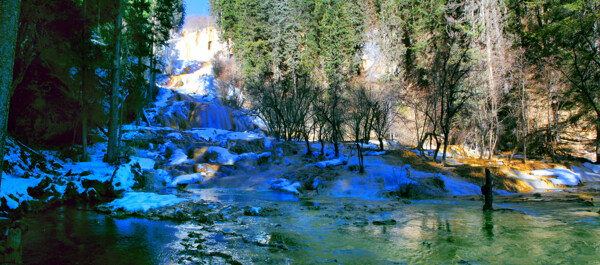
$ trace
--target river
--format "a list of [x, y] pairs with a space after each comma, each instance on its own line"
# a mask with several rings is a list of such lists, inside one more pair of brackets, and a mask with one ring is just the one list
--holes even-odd
[[[28, 219], [29, 228], [23, 239], [23, 259], [26, 264], [120, 264], [225, 263], [232, 260], [245, 264], [422, 264], [596, 264], [600, 259], [600, 219], [594, 208], [570, 202], [523, 202], [501, 203], [494, 206], [503, 210], [482, 213], [480, 201], [457, 198], [405, 201], [373, 200], [339, 197], [298, 198], [278, 193], [220, 189], [196, 190], [188, 195], [191, 199], [216, 200], [225, 213], [231, 207], [261, 207], [259, 211], [270, 211], [260, 216], [243, 215], [229, 218], [209, 225], [195, 222], [179, 223], [132, 218], [118, 219], [91, 211], [61, 208], [42, 214], [31, 215]], [[207, 253], [222, 253], [207, 258]]]

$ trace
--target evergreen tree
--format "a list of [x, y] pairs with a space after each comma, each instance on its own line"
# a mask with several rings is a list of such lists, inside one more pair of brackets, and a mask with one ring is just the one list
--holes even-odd
[[513, 28], [521, 38], [521, 46], [533, 52], [528, 55], [536, 57], [532, 59], [541, 64], [548, 64], [561, 72], [570, 84], [575, 97], [573, 101], [582, 104], [571, 104], [577, 114], [572, 116], [572, 121], [581, 120], [589, 123], [596, 131], [596, 138], [594, 142], [596, 150], [596, 161], [600, 160], [600, 96], [600, 52], [600, 34], [598, 29], [600, 22], [600, 2], [593, 0], [571, 0], [567, 1], [555, 1], [533, 2], [528, 5], [518, 2], [510, 4], [515, 17], [519, 17], [527, 23], [525, 28], [518, 22]]

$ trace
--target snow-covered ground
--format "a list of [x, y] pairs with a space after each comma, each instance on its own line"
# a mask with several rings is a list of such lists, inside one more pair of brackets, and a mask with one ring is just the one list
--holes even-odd
[[[16, 209], [22, 202], [34, 199], [27, 193], [27, 188], [33, 187], [37, 185], [41, 182], [42, 178], [28, 178], [14, 177], [3, 172], [2, 177], [0, 198], [6, 198], [9, 209]], [[8, 195], [12, 195], [12, 198]], [[14, 198], [18, 199], [16, 200], [12, 199]]]
[[[118, 167], [114, 167], [102, 161], [105, 148], [105, 144], [98, 144], [90, 148], [90, 154], [92, 161], [88, 162], [65, 162], [48, 154], [46, 158], [50, 159], [59, 165], [55, 175], [44, 173], [36, 176], [32, 175], [28, 177], [19, 176], [3, 173], [2, 177], [1, 196], [7, 199], [8, 204], [11, 209], [16, 209], [23, 201], [36, 200], [28, 194], [27, 189], [38, 185], [44, 177], [50, 177], [54, 182], [46, 189], [52, 189], [59, 193], [61, 197], [64, 196], [68, 183], [73, 183], [78, 193], [83, 193], [93, 188], [85, 189], [81, 183], [86, 180], [96, 180], [101, 182], [105, 182], [113, 179], [112, 183], [115, 191], [131, 191], [134, 184], [134, 175], [131, 170], [134, 164], [139, 164], [142, 169], [148, 170], [153, 168], [155, 162], [151, 159], [145, 158], [131, 157], [131, 162]], [[21, 159], [22, 156], [15, 155], [21, 151], [16, 148], [9, 148], [10, 161], [20, 166], [31, 164]]]

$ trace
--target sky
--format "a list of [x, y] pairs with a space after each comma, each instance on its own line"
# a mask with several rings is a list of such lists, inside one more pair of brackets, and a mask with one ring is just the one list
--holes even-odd
[[208, 15], [210, 14], [209, 1], [210, 0], [184, 0], [185, 5], [186, 9], [186, 15], [189, 16], [197, 16]]

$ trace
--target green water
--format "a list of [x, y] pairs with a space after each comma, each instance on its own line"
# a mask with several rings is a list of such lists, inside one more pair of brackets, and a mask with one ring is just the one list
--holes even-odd
[[[266, 216], [231, 216], [225, 221], [208, 224], [191, 222], [178, 224], [137, 219], [116, 220], [100, 214], [77, 214], [78, 211], [40, 216], [38, 220], [33, 220], [33, 227], [24, 238], [24, 260], [37, 264], [109, 264], [169, 264], [174, 263], [197, 264], [224, 264], [226, 259], [206, 257], [206, 253], [224, 253], [242, 264], [506, 264], [600, 264], [600, 232], [598, 207], [580, 205], [575, 203], [519, 203], [495, 205], [495, 207], [512, 209], [485, 213], [481, 211], [481, 202], [456, 199], [413, 201], [409, 204], [384, 200], [366, 200], [347, 198], [320, 198], [278, 201], [271, 200], [278, 197], [233, 190], [228, 192], [210, 190], [211, 197], [222, 200], [220, 206], [227, 217], [227, 206], [255, 206], [270, 210]], [[185, 242], [198, 242], [184, 251]], [[377, 221], [386, 221], [387, 225], [376, 225]], [[61, 228], [56, 228], [55, 222], [62, 223]], [[67, 256], [52, 253], [72, 253]], [[66, 245], [70, 252], [63, 252]]]
[[[600, 264], [600, 219], [598, 213], [589, 211], [597, 208], [563, 203], [524, 203], [496, 205], [512, 209], [484, 213], [481, 209], [481, 203], [474, 201], [415, 201], [409, 205], [384, 201], [371, 201], [343, 198], [323, 198], [307, 201], [278, 203], [279, 214], [266, 217], [243, 217], [236, 222], [224, 222], [217, 225], [213, 234], [224, 234], [219, 240], [211, 241], [210, 235], [205, 235], [217, 250], [223, 251], [227, 250], [245, 263], [305, 264], [324, 263], [359, 264], [567, 264]], [[396, 224], [376, 225], [372, 222], [394, 220]], [[231, 233], [244, 235], [244, 240], [226, 236]], [[269, 244], [256, 245], [257, 238]]]

